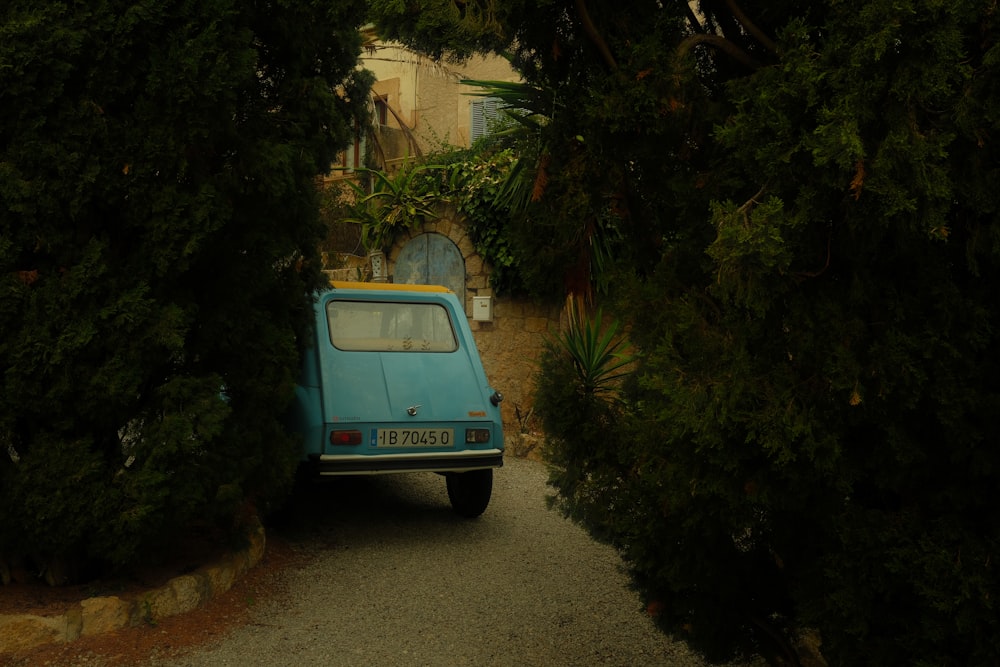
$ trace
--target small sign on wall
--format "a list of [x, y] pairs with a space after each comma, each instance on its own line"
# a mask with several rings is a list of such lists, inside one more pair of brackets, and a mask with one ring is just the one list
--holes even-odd
[[474, 296], [472, 299], [473, 303], [472, 314], [472, 321], [489, 322], [493, 322], [492, 301], [492, 297], [488, 296]]

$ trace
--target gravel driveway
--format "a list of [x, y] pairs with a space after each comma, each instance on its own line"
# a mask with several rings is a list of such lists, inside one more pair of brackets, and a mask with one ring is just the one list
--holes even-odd
[[287, 595], [258, 604], [249, 623], [214, 644], [204, 645], [179, 659], [155, 663], [161, 667], [238, 665], [415, 667], [420, 666], [674, 666], [703, 665], [699, 659], [655, 630], [628, 584], [616, 552], [591, 540], [583, 530], [546, 508], [546, 470], [540, 463], [511, 458], [495, 475], [493, 498], [485, 514], [477, 520], [463, 520], [451, 512], [442, 477], [426, 473], [333, 480], [299, 498], [296, 518], [282, 533], [309, 556], [302, 568], [287, 572]]

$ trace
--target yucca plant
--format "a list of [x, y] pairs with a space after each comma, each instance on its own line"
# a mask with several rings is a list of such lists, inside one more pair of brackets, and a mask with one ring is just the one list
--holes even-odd
[[614, 391], [621, 379], [629, 374], [628, 366], [636, 359], [629, 351], [628, 339], [618, 335], [622, 324], [616, 318], [605, 325], [602, 310], [598, 307], [592, 317], [588, 317], [583, 306], [572, 295], [567, 301], [568, 329], [557, 337], [558, 343], [570, 356], [578, 376], [581, 389], [587, 394], [596, 395]]

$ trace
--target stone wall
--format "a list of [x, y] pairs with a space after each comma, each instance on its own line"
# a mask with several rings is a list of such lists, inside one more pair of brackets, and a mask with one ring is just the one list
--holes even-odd
[[5, 657], [47, 644], [71, 642], [83, 637], [107, 633], [144, 624], [152, 626], [162, 619], [193, 610], [229, 590], [236, 581], [261, 560], [265, 552], [266, 538], [263, 526], [254, 516], [246, 527], [248, 547], [225, 555], [216, 563], [206, 563], [191, 573], [174, 577], [160, 587], [130, 595], [91, 597], [67, 606], [67, 610], [52, 614], [13, 613], [0, 615], [0, 664], [26, 664], [5, 662]]
[[505, 435], [511, 454], [533, 457], [538, 454], [540, 428], [533, 416], [535, 377], [538, 361], [546, 340], [558, 328], [560, 308], [542, 306], [517, 299], [498, 298], [494, 305], [494, 319], [492, 323], [470, 322], [489, 379], [492, 385], [504, 394], [506, 400], [502, 404]]

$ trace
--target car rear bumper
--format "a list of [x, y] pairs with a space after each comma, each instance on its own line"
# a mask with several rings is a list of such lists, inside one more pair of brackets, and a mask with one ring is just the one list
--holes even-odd
[[420, 471], [443, 472], [462, 472], [479, 469], [503, 467], [503, 449], [489, 449], [487, 450], [469, 450], [446, 452], [416, 452], [370, 455], [315, 455], [310, 457], [310, 462], [315, 465], [318, 474], [325, 476], [378, 474]]

